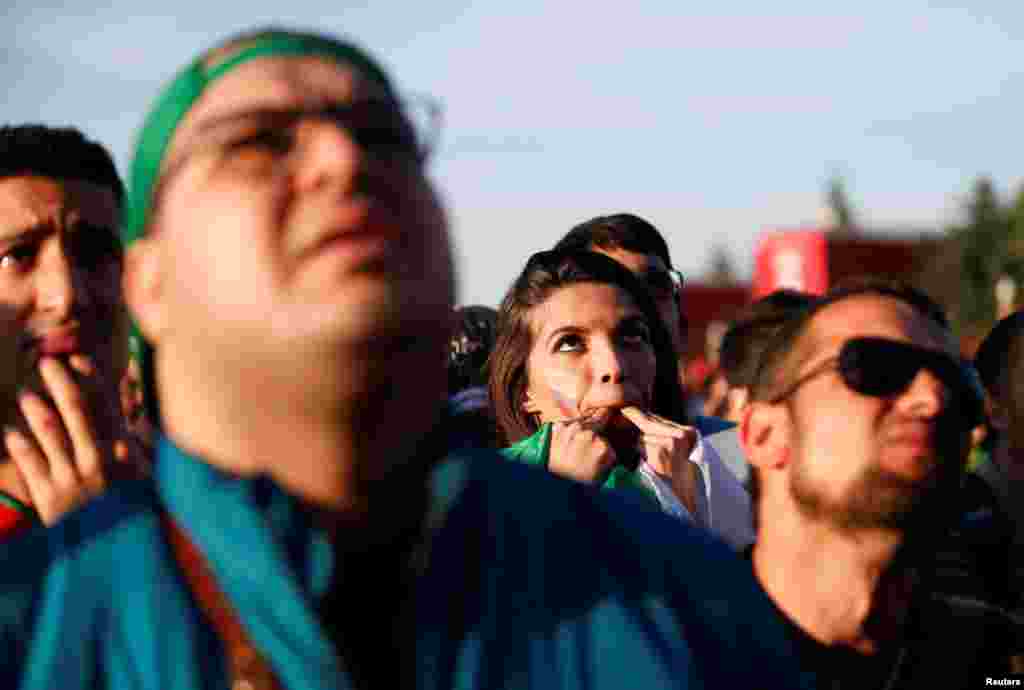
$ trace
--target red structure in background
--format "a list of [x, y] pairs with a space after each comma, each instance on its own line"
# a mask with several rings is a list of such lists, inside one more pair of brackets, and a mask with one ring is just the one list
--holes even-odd
[[870, 235], [838, 235], [823, 228], [770, 231], [762, 235], [756, 249], [753, 284], [717, 287], [688, 282], [684, 287], [681, 308], [689, 326], [687, 337], [688, 350], [687, 381], [698, 386], [705, 376], [714, 369], [717, 343], [709, 343], [709, 332], [716, 322], [724, 326], [748, 303], [779, 289], [792, 289], [821, 295], [831, 286], [852, 276], [869, 275], [912, 280], [922, 267], [921, 262], [939, 240], [917, 236], [905, 238]]
[[824, 232], [808, 231], [772, 232], [762, 236], [756, 249], [752, 299], [756, 300], [777, 290], [786, 289], [815, 294], [823, 294], [829, 286], [829, 247]]

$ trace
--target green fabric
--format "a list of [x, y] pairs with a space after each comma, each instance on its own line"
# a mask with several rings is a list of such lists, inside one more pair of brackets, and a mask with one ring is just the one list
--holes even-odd
[[35, 515], [35, 511], [31, 506], [27, 505], [12, 495], [0, 490], [0, 504], [12, 509], [24, 515]]
[[[498, 452], [507, 459], [547, 469], [550, 452], [551, 436], [551, 423], [546, 423], [536, 433]], [[655, 494], [638, 478], [634, 472], [623, 466], [617, 464], [602, 483], [604, 489], [620, 489], [637, 490], [651, 503], [653, 507], [660, 508]]]
[[[161, 166], [169, 144], [177, 127], [208, 86], [240, 65], [255, 59], [272, 56], [321, 56], [354, 66], [365, 76], [382, 84], [389, 93], [393, 92], [390, 82], [382, 69], [370, 58], [355, 46], [318, 35], [275, 30], [253, 37], [248, 46], [229, 58], [208, 68], [204, 65], [209, 55], [203, 54], [179, 72], [164, 89], [149, 112], [138, 135], [123, 209], [121, 233], [122, 243], [127, 246], [145, 234]], [[156, 404], [152, 351], [133, 321], [131, 339], [133, 352], [137, 353], [148, 414], [153, 424], [159, 424], [159, 411]]]
[[271, 32], [253, 39], [253, 43], [230, 58], [208, 69], [204, 65], [207, 55], [197, 58], [178, 74], [163, 91], [146, 118], [139, 134], [130, 172], [130, 178], [122, 225], [122, 238], [125, 245], [129, 244], [143, 235], [152, 203], [152, 195], [166, 150], [179, 124], [207, 87], [240, 65], [255, 59], [272, 56], [321, 56], [354, 66], [371, 79], [380, 82], [391, 92], [390, 83], [381, 68], [356, 47], [321, 36], [283, 32]]

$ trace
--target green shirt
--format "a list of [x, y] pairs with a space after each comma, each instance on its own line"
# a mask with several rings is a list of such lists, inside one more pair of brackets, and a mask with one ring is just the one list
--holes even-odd
[[[549, 460], [552, 430], [552, 423], [545, 423], [536, 433], [498, 452], [507, 459], [541, 467], [547, 469]], [[637, 490], [652, 507], [660, 509], [659, 503], [653, 491], [645, 485], [633, 471], [621, 465], [617, 465], [609, 473], [601, 484], [604, 489], [620, 489]]]

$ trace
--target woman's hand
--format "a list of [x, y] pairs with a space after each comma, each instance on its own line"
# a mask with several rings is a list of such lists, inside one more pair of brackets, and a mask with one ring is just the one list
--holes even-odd
[[553, 473], [578, 481], [589, 483], [597, 480], [604, 475], [616, 464], [617, 458], [614, 450], [606, 438], [600, 434], [612, 416], [612, 410], [604, 409], [585, 417], [553, 422], [548, 467]]
[[641, 433], [640, 442], [643, 447], [647, 464], [660, 476], [670, 483], [674, 492], [693, 515], [696, 509], [697, 480], [696, 476], [697, 468], [689, 459], [698, 439], [698, 434], [695, 428], [679, 424], [632, 406], [620, 409], [621, 414], [638, 428]]
[[[64, 363], [48, 356], [40, 362], [40, 374], [57, 410], [35, 393], [22, 393], [19, 400], [21, 410], [34, 438], [30, 439], [20, 431], [8, 429], [3, 436], [6, 449], [27, 487], [33, 506], [44, 524], [51, 525], [66, 513], [84, 504], [104, 490], [109, 480], [114, 458], [113, 439], [101, 439], [97, 433], [88, 410], [90, 400]], [[70, 362], [72, 368], [85, 377], [96, 376], [91, 363], [84, 357], [75, 354]], [[136, 452], [129, 451], [128, 463], [118, 463], [124, 467], [134, 463]], [[115, 397], [97, 404], [118, 405], [120, 401]]]

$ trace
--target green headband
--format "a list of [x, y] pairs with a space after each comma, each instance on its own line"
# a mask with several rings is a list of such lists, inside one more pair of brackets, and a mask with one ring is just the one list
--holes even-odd
[[[207, 68], [208, 54], [199, 57], [180, 72], [161, 93], [145, 120], [137, 139], [123, 211], [121, 234], [123, 244], [127, 246], [144, 235], [152, 208], [154, 190], [168, 145], [181, 121], [207, 88], [214, 82], [244, 63], [263, 57], [278, 56], [315, 56], [328, 58], [354, 67], [367, 77], [382, 84], [388, 92], [394, 94], [390, 82], [383, 70], [361, 51], [352, 45], [321, 36], [277, 30], [271, 30], [239, 41], [245, 47], [225, 60]], [[131, 338], [132, 351], [139, 361], [148, 413], [151, 423], [159, 425], [152, 351], [133, 322]]]

